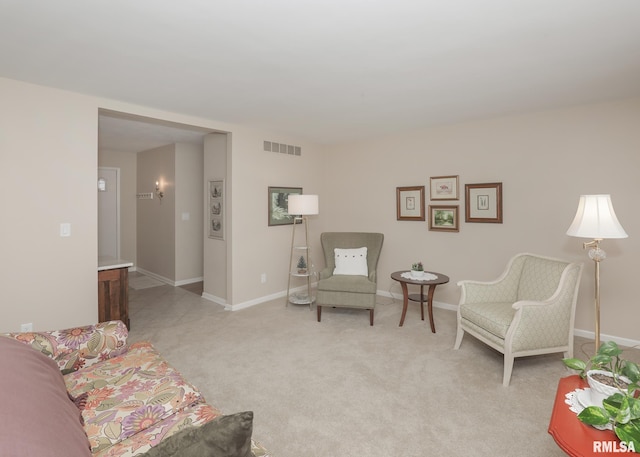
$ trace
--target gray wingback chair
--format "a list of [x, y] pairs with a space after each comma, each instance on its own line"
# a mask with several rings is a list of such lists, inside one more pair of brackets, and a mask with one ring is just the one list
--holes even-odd
[[[380, 233], [342, 232], [326, 232], [321, 234], [321, 240], [326, 266], [320, 273], [317, 289], [316, 303], [317, 307], [317, 321], [321, 321], [322, 306], [369, 309], [370, 313], [370, 325], [373, 326], [377, 286], [377, 265], [383, 243], [384, 235]], [[354, 274], [350, 275], [334, 274], [334, 270], [336, 266], [334, 249], [338, 248], [345, 249], [353, 249], [367, 247], [367, 256], [366, 260], [368, 272], [367, 276]]]
[[459, 349], [465, 332], [469, 334], [498, 351], [504, 354], [503, 386], [509, 385], [515, 357], [561, 352], [568, 358], [573, 357], [574, 322], [577, 297], [583, 265], [546, 257], [523, 253], [512, 258], [503, 274], [496, 281], [484, 282], [464, 280], [458, 283], [462, 290], [457, 316], [457, 334], [454, 349]]

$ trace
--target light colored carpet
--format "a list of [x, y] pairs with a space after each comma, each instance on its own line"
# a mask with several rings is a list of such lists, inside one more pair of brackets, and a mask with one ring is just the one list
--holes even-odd
[[[562, 354], [516, 359], [510, 388], [502, 387], [502, 355], [466, 335], [460, 350], [452, 350], [455, 337], [455, 312], [435, 308], [436, 334], [430, 333], [428, 321], [421, 321], [417, 305], [410, 308], [403, 328], [398, 327], [402, 304], [380, 296], [373, 327], [369, 326], [367, 311], [324, 308], [322, 323], [316, 321], [315, 307], [288, 305], [282, 299], [232, 313], [184, 289], [165, 286], [130, 293], [131, 341], [149, 340], [217, 407], [226, 413], [254, 410], [254, 437], [276, 457], [364, 457], [485, 456], [564, 456], [547, 431], [558, 380], [568, 374], [561, 361]], [[577, 337], [577, 353], [587, 341]]]
[[136, 290], [140, 290], [164, 285], [164, 283], [156, 279], [149, 276], [143, 275], [138, 273], [137, 275], [129, 275], [129, 287]]

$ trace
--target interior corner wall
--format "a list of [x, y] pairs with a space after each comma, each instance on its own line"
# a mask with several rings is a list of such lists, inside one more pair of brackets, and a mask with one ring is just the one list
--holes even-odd
[[[518, 252], [530, 252], [584, 263], [584, 269], [577, 306], [575, 327], [589, 332], [594, 330], [594, 263], [582, 248], [583, 239], [566, 236], [566, 232], [575, 214], [580, 194], [611, 194], [616, 213], [630, 238], [604, 240], [601, 245], [608, 257], [601, 264], [602, 334], [637, 341], [638, 301], [635, 283], [638, 272], [637, 260], [640, 256], [640, 214], [637, 209], [640, 192], [640, 98], [538, 112], [424, 129], [332, 147], [327, 152], [323, 174], [327, 177], [320, 217], [325, 229], [384, 232], [385, 238], [378, 269], [378, 290], [391, 292], [397, 298], [403, 296], [399, 284], [389, 278], [392, 272], [409, 268], [412, 262], [422, 261], [427, 269], [448, 275], [451, 282], [436, 288], [434, 301], [457, 305], [460, 293], [456, 283], [462, 279], [493, 280], [503, 271], [509, 259]], [[465, 184], [503, 182], [503, 223], [465, 223]], [[426, 220], [422, 222], [396, 220], [396, 188], [402, 186], [426, 186]], [[458, 207], [460, 232], [431, 231], [428, 226], [430, 205], [447, 205]], [[460, 195], [459, 200], [431, 200], [429, 191], [430, 177], [459, 175]]]
[[[228, 161], [230, 134], [220, 133], [213, 133], [205, 136], [204, 141], [203, 179], [201, 187], [201, 194], [205, 197], [202, 206], [202, 213], [207, 215], [202, 221], [203, 257], [203, 295], [221, 304], [226, 304], [230, 299], [228, 292], [228, 283], [230, 275], [228, 247], [231, 242], [231, 226], [232, 209], [230, 204], [232, 200], [230, 173], [228, 173]], [[208, 238], [210, 220], [208, 216], [210, 211], [208, 198], [209, 192], [209, 180], [225, 180], [223, 206], [224, 228], [224, 239]]]
[[[175, 184], [175, 145], [169, 145], [137, 153], [137, 193], [153, 193], [153, 199], [138, 199], [137, 210], [137, 268], [149, 272], [171, 283], [175, 282], [175, 224], [176, 191]], [[162, 200], [155, 195], [155, 182], [159, 181], [160, 189], [164, 194]]]
[[175, 147], [175, 252], [175, 280], [178, 285], [202, 280], [203, 274], [203, 245], [202, 226], [204, 218], [202, 209], [204, 196], [202, 191], [203, 187], [203, 171], [204, 164], [203, 147], [199, 145], [178, 143]]
[[120, 174], [120, 257], [137, 265], [136, 231], [137, 207], [136, 189], [137, 157], [135, 153], [129, 152], [105, 150], [98, 150], [98, 167], [108, 167], [119, 168]]

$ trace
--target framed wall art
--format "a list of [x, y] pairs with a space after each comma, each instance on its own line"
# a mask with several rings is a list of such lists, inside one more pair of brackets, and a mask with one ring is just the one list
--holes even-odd
[[224, 184], [224, 180], [210, 180], [208, 184], [208, 203], [209, 225], [209, 238], [219, 239], [224, 240], [224, 226], [225, 228], [224, 217], [225, 207], [224, 200], [225, 193]]
[[430, 200], [459, 200], [459, 175], [454, 175], [452, 176], [446, 176], [430, 177]]
[[424, 211], [425, 205], [425, 186], [415, 186], [411, 187], [396, 187], [397, 207], [397, 220], [412, 221], [425, 221], [425, 215]]
[[302, 188], [288, 187], [268, 187], [268, 226], [291, 225], [294, 223], [294, 216], [289, 215], [288, 210], [288, 197], [292, 194], [302, 194]]
[[502, 198], [502, 183], [483, 183], [481, 184], [465, 184], [465, 222], [496, 223], [503, 223]]
[[450, 206], [446, 205], [429, 205], [429, 230], [436, 231], [440, 231], [459, 232], [459, 218], [458, 213], [459, 205], [454, 205]]

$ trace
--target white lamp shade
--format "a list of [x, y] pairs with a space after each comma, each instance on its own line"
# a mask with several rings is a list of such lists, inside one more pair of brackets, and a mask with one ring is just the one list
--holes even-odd
[[288, 198], [288, 213], [291, 215], [315, 215], [319, 214], [319, 206], [318, 195], [305, 195], [291, 194]]
[[621, 238], [629, 237], [616, 217], [611, 200], [610, 195], [581, 195], [577, 211], [574, 220], [567, 231], [567, 235], [577, 237], [598, 239]]

